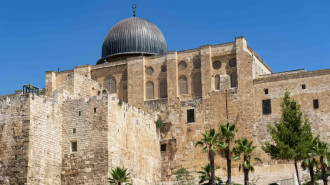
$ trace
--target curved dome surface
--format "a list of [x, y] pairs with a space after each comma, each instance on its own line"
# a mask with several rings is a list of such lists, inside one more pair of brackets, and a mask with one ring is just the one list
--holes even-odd
[[156, 25], [147, 20], [140, 18], [136, 17], [132, 17], [123, 20], [114, 25], [107, 34], [103, 43], [102, 50], [102, 58], [118, 55], [133, 54], [141, 54], [152, 55], [163, 54], [167, 52], [167, 46], [166, 41], [162, 33]]

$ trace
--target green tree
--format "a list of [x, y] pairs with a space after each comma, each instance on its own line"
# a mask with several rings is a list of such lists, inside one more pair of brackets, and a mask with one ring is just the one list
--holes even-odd
[[[242, 169], [244, 173], [244, 185], [249, 185], [249, 174], [250, 170], [252, 172], [254, 171], [254, 167], [252, 163], [252, 155], [251, 157], [252, 152], [256, 149], [256, 146], [252, 146], [253, 142], [245, 138], [241, 138], [241, 139], [235, 141], [237, 145], [233, 147], [233, 152], [235, 156], [234, 155], [234, 160], [239, 160], [241, 159], [241, 155], [243, 156], [243, 160], [241, 164], [239, 166], [239, 170], [241, 170]], [[255, 161], [257, 161], [262, 163], [262, 161], [261, 159], [257, 157], [253, 157]]]
[[191, 185], [195, 184], [193, 182], [194, 178], [186, 168], [182, 168], [178, 169], [174, 174], [176, 175], [176, 181], [178, 181], [174, 184], [179, 185]]
[[[204, 185], [209, 185], [209, 182], [211, 178], [211, 169], [210, 164], [208, 164], [204, 167], [200, 167], [202, 168], [202, 171], [198, 171], [197, 173], [201, 174], [199, 184]], [[218, 177], [214, 176], [216, 177], [214, 177], [216, 181], [219, 181], [216, 183], [222, 183], [222, 180]], [[216, 167], [215, 170], [219, 169], [219, 167]]]
[[298, 169], [297, 162], [306, 159], [308, 156], [309, 150], [311, 147], [313, 138], [310, 125], [307, 119], [303, 120], [303, 115], [300, 109], [300, 107], [295, 101], [290, 99], [290, 94], [287, 90], [281, 103], [281, 110], [282, 114], [280, 122], [275, 122], [274, 125], [268, 125], [268, 130], [272, 138], [273, 143], [266, 142], [264, 146], [262, 147], [264, 151], [270, 155], [272, 159], [294, 161], [296, 171], [299, 185], [301, 185]]
[[319, 158], [320, 166], [322, 174], [323, 185], [324, 184], [326, 185], [328, 182], [327, 178], [327, 174], [326, 170], [329, 164], [329, 160], [328, 156], [330, 152], [329, 151], [329, 145], [326, 143], [319, 140], [318, 139], [314, 147], [314, 150], [316, 154]]
[[214, 129], [210, 129], [210, 131], [205, 130], [205, 133], [203, 133], [203, 138], [199, 141], [196, 144], [196, 146], [200, 145], [203, 147], [202, 150], [203, 152], [207, 152], [210, 164], [210, 172], [211, 172], [209, 181], [209, 185], [214, 185], [215, 179], [215, 172], [214, 163], [214, 159], [217, 149], [217, 147], [219, 143], [218, 139], [220, 135], [218, 134], [220, 133], [216, 133]]
[[130, 177], [129, 178], [130, 174], [131, 173], [128, 173], [126, 168], [116, 167], [115, 169], [111, 169], [111, 174], [112, 178], [108, 178], [108, 182], [111, 184], [120, 185], [125, 183], [129, 183]]
[[227, 162], [227, 182], [225, 183], [229, 184], [231, 181], [231, 163], [232, 155], [230, 143], [234, 140], [235, 136], [235, 134], [237, 131], [235, 124], [232, 124], [228, 122], [227, 124], [221, 125], [221, 124], [219, 125], [220, 129], [220, 133], [221, 141], [218, 146], [219, 148], [220, 153], [222, 157], [226, 158]]

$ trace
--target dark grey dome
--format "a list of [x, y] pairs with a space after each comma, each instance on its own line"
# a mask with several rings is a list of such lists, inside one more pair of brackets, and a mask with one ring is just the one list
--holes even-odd
[[167, 46], [166, 41], [162, 33], [156, 25], [147, 20], [140, 18], [136, 17], [132, 17], [123, 20], [114, 25], [107, 34], [103, 43], [102, 52], [102, 58], [120, 55], [128, 55], [137, 54], [152, 55], [163, 54], [167, 52]]

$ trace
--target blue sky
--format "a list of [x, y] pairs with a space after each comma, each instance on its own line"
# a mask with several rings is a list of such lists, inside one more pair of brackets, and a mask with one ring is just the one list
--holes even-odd
[[169, 50], [182, 50], [196, 48], [202, 45], [211, 44], [217, 44], [234, 41], [235, 36], [243, 36], [247, 39], [248, 43], [266, 62], [275, 72], [305, 68], [309, 71], [330, 68], [330, 0], [309, 1], [305, 0], [208, 0], [198, 1], [178, 0], [174, 1], [170, 0], [97, 0], [93, 1], [87, 0], [59, 0], [55, 1], [35, 0], [28, 1], [24, 0], [0, 1], [0, 95], [12, 93], [17, 89], [21, 89], [23, 84], [31, 83], [43, 88], [45, 83], [45, 71], [54, 70], [67, 70], [79, 65], [90, 64], [94, 65], [101, 56], [101, 48], [105, 36], [112, 26], [121, 20], [132, 16], [131, 4], [137, 3], [137, 16], [147, 19], [156, 24], [162, 31], [167, 41]]

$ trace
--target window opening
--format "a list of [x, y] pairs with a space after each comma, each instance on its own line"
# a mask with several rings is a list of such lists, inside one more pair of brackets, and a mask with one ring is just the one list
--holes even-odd
[[306, 89], [306, 85], [304, 84], [301, 85], [302, 89]]
[[77, 152], [77, 141], [72, 141], [71, 144], [71, 151], [73, 152]]
[[188, 123], [195, 122], [194, 109], [188, 109], [187, 112], [187, 121]]
[[264, 89], [264, 93], [267, 94], [268, 94], [268, 89]]
[[264, 115], [271, 114], [271, 100], [269, 99], [265, 100], [262, 100], [262, 105], [263, 113]]
[[318, 109], [319, 107], [319, 103], [318, 99], [314, 99], [313, 101], [313, 105], [314, 109]]
[[165, 152], [166, 150], [166, 144], [161, 144], [161, 152]]

